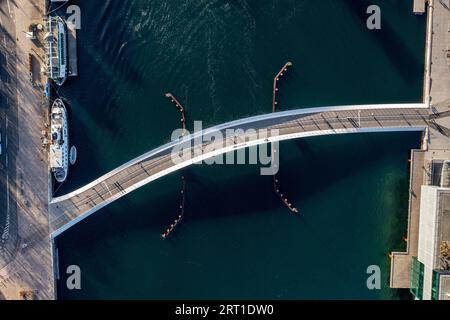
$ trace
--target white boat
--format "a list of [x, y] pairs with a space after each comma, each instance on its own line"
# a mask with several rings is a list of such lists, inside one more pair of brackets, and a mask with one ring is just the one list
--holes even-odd
[[60, 86], [66, 81], [68, 73], [68, 66], [67, 43], [67, 29], [66, 25], [64, 21], [61, 17], [57, 16], [55, 17], [49, 17], [48, 28], [48, 34], [46, 35], [48, 56], [48, 62], [49, 76]]
[[56, 99], [53, 104], [51, 110], [51, 133], [50, 156], [50, 166], [56, 180], [61, 183], [65, 181], [68, 175], [69, 165], [69, 132], [67, 111], [63, 102], [61, 99]]

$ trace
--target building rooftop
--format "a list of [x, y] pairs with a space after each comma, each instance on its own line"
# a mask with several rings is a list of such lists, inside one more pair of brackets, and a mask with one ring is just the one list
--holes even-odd
[[413, 293], [420, 299], [437, 299], [447, 295], [450, 284], [450, 188], [444, 188], [437, 186], [423, 186], [422, 190], [419, 233], [419, 249], [418, 253], [419, 267], [417, 268], [418, 274], [414, 282], [415, 283]]
[[440, 300], [450, 300], [450, 274], [448, 275], [442, 275], [440, 278]]
[[438, 257], [434, 267], [441, 270], [450, 270], [450, 252], [446, 253], [441, 252], [443, 245], [450, 245], [450, 189], [445, 190], [440, 193], [438, 208], [438, 218], [437, 225], [438, 229], [437, 234], [437, 242], [435, 256]]

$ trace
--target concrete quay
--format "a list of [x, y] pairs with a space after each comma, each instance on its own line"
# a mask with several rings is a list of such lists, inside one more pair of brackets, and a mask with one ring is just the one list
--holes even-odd
[[[431, 184], [430, 178], [431, 174], [430, 169], [433, 161], [450, 160], [450, 11], [448, 5], [448, 0], [428, 0], [427, 15], [427, 37], [425, 58], [424, 101], [429, 107], [429, 124], [428, 133], [424, 138], [423, 150], [414, 150], [412, 153], [410, 185], [410, 195], [407, 236], [407, 252], [392, 252], [391, 257], [391, 264], [390, 287], [395, 288], [410, 288], [412, 257], [418, 257], [419, 237], [419, 226], [421, 207], [421, 194], [422, 186]], [[422, 1], [425, 5], [425, 0], [414, 0], [414, 12], [421, 10]]]
[[407, 248], [406, 252], [393, 252], [391, 255], [391, 264], [390, 287], [395, 288], [409, 288], [410, 284], [411, 264], [413, 256], [417, 256], [418, 252], [418, 245], [420, 214], [420, 210], [421, 188], [424, 182], [425, 170], [424, 163], [424, 159], [426, 151], [422, 150], [412, 150], [411, 154], [410, 181], [409, 204], [407, 239]]
[[[40, 76], [40, 69], [44, 64], [44, 53], [40, 37], [33, 41], [24, 35], [31, 23], [42, 23], [42, 18], [45, 13], [43, 1], [35, 0], [0, 1], [0, 15], [1, 25], [0, 34], [1, 52], [6, 58], [6, 68], [1, 80], [3, 97], [0, 113], [3, 153], [0, 159], [2, 165], [1, 180], [7, 180], [6, 187], [0, 189], [2, 193], [5, 189], [7, 193], [6, 199], [0, 199], [0, 231], [4, 236], [0, 245], [0, 299], [54, 299], [54, 282], [51, 245], [49, 234], [48, 211], [48, 168], [46, 151], [42, 148], [41, 136], [46, 118], [45, 109], [42, 105], [42, 80]], [[33, 85], [30, 79], [29, 57], [30, 53], [32, 57]]]
[[[429, 69], [430, 71], [430, 92], [429, 92], [431, 108], [431, 114], [438, 114], [450, 111], [450, 17], [450, 11], [443, 1], [437, 0], [430, 0], [429, 5], [433, 7], [429, 9], [432, 13], [431, 22], [431, 38], [427, 46], [427, 50], [430, 50], [431, 60]], [[440, 117], [433, 121], [430, 126], [429, 145], [429, 149], [438, 150], [450, 149], [450, 117]]]

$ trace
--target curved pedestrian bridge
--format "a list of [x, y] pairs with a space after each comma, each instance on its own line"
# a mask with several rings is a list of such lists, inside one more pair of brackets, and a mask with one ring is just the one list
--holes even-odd
[[[142, 186], [171, 173], [198, 162], [236, 150], [273, 142], [298, 138], [323, 135], [353, 133], [408, 131], [423, 131], [428, 125], [429, 111], [425, 104], [382, 104], [378, 105], [357, 105], [300, 109], [255, 116], [223, 124], [187, 135], [146, 153], [117, 168], [83, 187], [66, 195], [50, 199], [50, 225], [52, 236], [56, 236], [74, 224], [107, 205]], [[188, 157], [174, 159], [174, 155], [181, 155], [180, 149], [188, 150]]]

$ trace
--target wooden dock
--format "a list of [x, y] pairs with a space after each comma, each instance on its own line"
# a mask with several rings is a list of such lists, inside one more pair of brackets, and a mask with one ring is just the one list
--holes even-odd
[[68, 39], [68, 59], [69, 65], [68, 63], [69, 71], [69, 76], [78, 76], [78, 71], [77, 50], [77, 33], [75, 25], [69, 22], [67, 23]]

